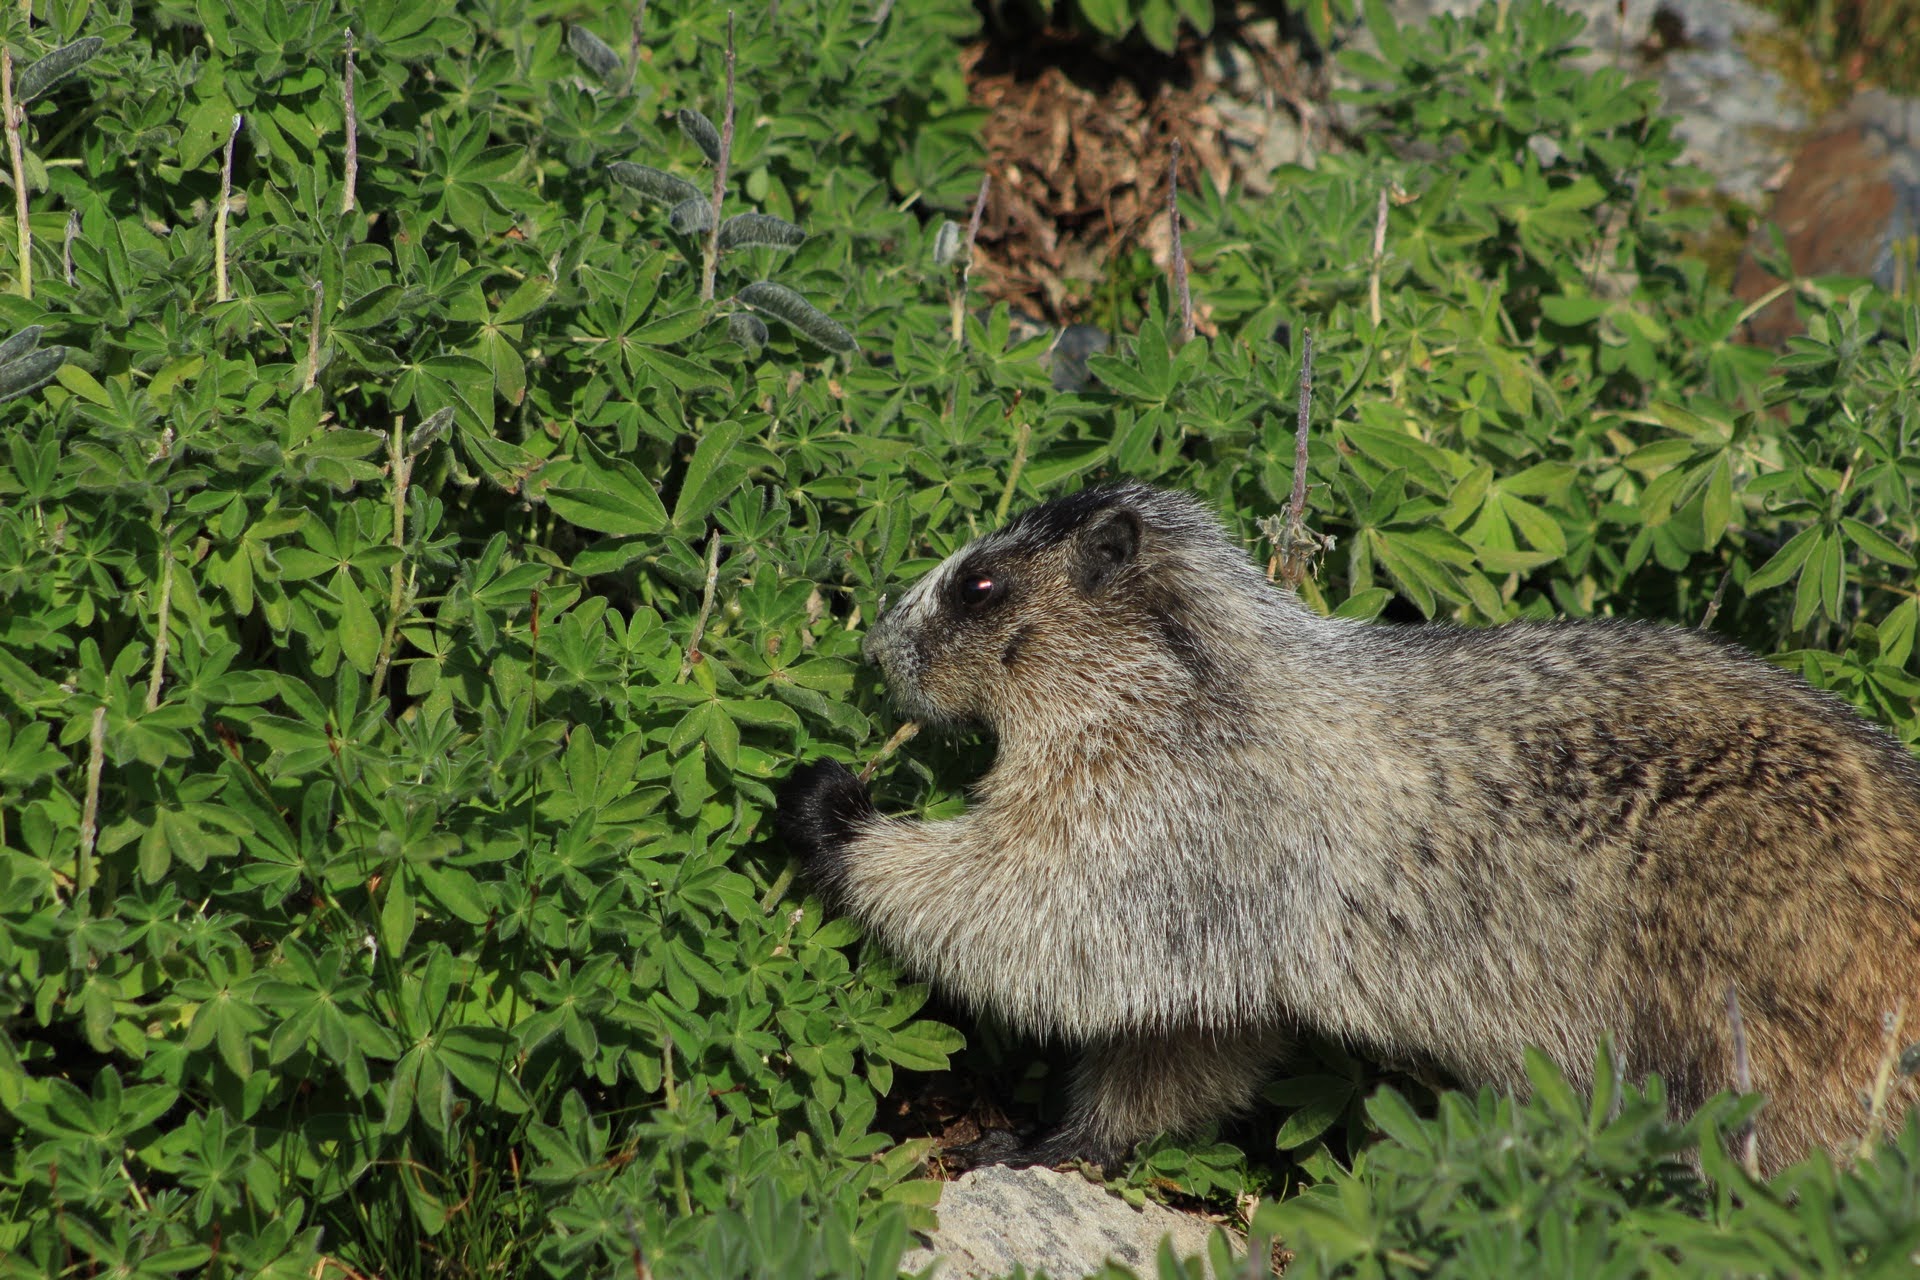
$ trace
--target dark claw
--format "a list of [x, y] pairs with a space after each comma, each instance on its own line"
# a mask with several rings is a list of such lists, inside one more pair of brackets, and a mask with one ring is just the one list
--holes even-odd
[[800, 861], [808, 877], [827, 895], [836, 897], [844, 877], [845, 849], [865, 822], [878, 815], [864, 786], [852, 772], [835, 760], [822, 759], [798, 767], [776, 789], [775, 826], [784, 844]]

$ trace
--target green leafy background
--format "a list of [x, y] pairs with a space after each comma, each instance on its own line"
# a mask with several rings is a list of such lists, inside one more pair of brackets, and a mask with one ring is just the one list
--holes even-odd
[[[0, 19], [21, 72], [85, 36], [102, 44], [23, 107], [34, 290], [7, 235], [1, 328], [0, 622], [0, 1274], [311, 1274], [320, 1257], [376, 1275], [632, 1273], [638, 1248], [659, 1275], [889, 1273], [939, 1192], [888, 1118], [964, 1039], [850, 922], [826, 919], [764, 834], [771, 784], [802, 755], [870, 760], [895, 724], [857, 643], [880, 598], [1016, 507], [1118, 473], [1202, 492], [1261, 554], [1290, 485], [1302, 332], [1316, 341], [1309, 522], [1332, 540], [1305, 592], [1317, 609], [1482, 623], [1554, 615], [1704, 619], [1844, 696], [1913, 742], [1919, 310], [1850, 282], [1797, 282], [1809, 330], [1782, 358], [1737, 343], [1743, 309], [1679, 245], [1703, 216], [1669, 195], [1690, 181], [1647, 87], [1569, 67], [1578, 21], [1526, 0], [1416, 32], [1374, 20], [1380, 55], [1349, 58], [1373, 126], [1358, 150], [1283, 176], [1275, 196], [1187, 192], [1188, 243], [1206, 336], [1177, 343], [1163, 286], [1081, 392], [1051, 388], [1045, 338], [1019, 338], [1004, 307], [949, 315], [959, 277], [930, 254], [942, 220], [964, 218], [982, 163], [956, 47], [979, 23], [963, 0], [783, 3], [735, 13], [737, 108], [726, 209], [800, 225], [804, 243], [723, 252], [714, 301], [700, 297], [703, 245], [609, 167], [642, 163], [709, 190], [712, 164], [673, 112], [724, 119], [725, 11], [659, 0], [635, 15], [532, 0], [41, 2]], [[1302, 1265], [1341, 1273], [1580, 1264], [1842, 1269], [1914, 1248], [1916, 1130], [1854, 1175], [1816, 1161], [1789, 1183], [1703, 1193], [1673, 1158], [1742, 1114], [1729, 1102], [1683, 1130], [1629, 1106], [1616, 1128], [1543, 1086], [1526, 1106], [1449, 1096], [1423, 1118], [1373, 1089], [1378, 1074], [1328, 1045], [1277, 1091], [1279, 1139], [1151, 1145], [1121, 1179], [1127, 1191], [1215, 1202], [1264, 1191]], [[958, 812], [979, 748], [920, 738], [881, 769], [882, 803], [935, 816]], [[359, 173], [347, 211], [342, 75], [352, 29]], [[982, 1070], [1019, 1072], [1029, 1051], [969, 1026]], [[223, 153], [238, 113], [223, 253], [217, 246]], [[1599, 1227], [1539, 1192], [1536, 1156]]]

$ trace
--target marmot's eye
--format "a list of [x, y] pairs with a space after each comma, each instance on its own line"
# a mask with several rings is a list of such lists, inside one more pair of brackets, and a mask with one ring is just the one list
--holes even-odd
[[995, 578], [983, 575], [972, 575], [959, 580], [956, 593], [961, 604], [970, 607], [976, 607], [986, 603], [998, 594], [998, 584]]

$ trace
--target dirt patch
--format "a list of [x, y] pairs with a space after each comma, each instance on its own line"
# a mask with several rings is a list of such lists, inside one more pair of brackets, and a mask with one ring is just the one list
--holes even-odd
[[973, 280], [988, 301], [1003, 301], [1051, 323], [1112, 322], [1098, 307], [1104, 290], [1134, 291], [1167, 265], [1170, 240], [1167, 203], [1172, 142], [1180, 142], [1179, 185], [1190, 194], [1204, 181], [1220, 191], [1244, 174], [1247, 147], [1235, 144], [1236, 104], [1210, 67], [1234, 66], [1242, 94], [1251, 83], [1269, 110], [1310, 102], [1309, 75], [1276, 21], [1241, 22], [1224, 17], [1206, 43], [1189, 35], [1171, 57], [1143, 45], [1104, 46], [1061, 28], [996, 33], [968, 48], [964, 55], [972, 101], [990, 114], [982, 132], [992, 181]]

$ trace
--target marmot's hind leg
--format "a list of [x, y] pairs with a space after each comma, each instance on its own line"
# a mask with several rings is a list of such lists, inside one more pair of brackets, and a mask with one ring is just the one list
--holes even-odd
[[1065, 1127], [1043, 1146], [1070, 1140], [1116, 1164], [1139, 1142], [1158, 1133], [1185, 1134], [1249, 1109], [1289, 1040], [1273, 1030], [1233, 1032], [1191, 1031], [1142, 1035], [1090, 1045], [1076, 1070], [1072, 1087], [1072, 1109]]
[[1214, 1121], [1248, 1110], [1289, 1040], [1272, 1031], [1225, 1033], [1190, 1031], [1134, 1035], [1090, 1044], [1074, 1072], [1067, 1122], [1035, 1143], [1026, 1143], [1001, 1130], [945, 1154], [959, 1164], [1055, 1165], [1084, 1161], [1108, 1171], [1118, 1168], [1138, 1142], [1160, 1133], [1191, 1133]]

